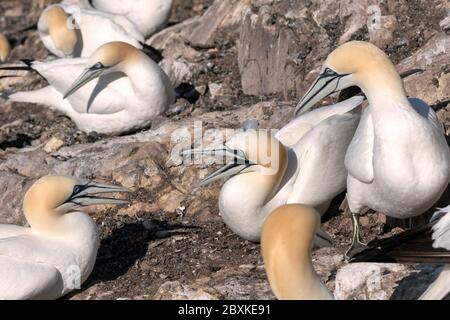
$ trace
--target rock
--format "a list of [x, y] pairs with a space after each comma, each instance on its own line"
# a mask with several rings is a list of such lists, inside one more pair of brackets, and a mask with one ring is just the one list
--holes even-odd
[[166, 194], [163, 194], [158, 201], [158, 205], [159, 207], [162, 211], [171, 213], [176, 211], [180, 206], [182, 202], [185, 198], [186, 196], [182, 193], [176, 190], [173, 190]]
[[24, 225], [26, 222], [22, 210], [22, 201], [26, 192], [33, 182], [32, 180], [10, 172], [2, 172], [0, 175], [0, 224], [17, 224]]
[[448, 16], [442, 20], [439, 24], [442, 30], [442, 31], [446, 31], [450, 30], [450, 16]]
[[192, 78], [192, 73], [191, 69], [187, 63], [180, 60], [175, 60], [170, 58], [166, 58], [160, 62], [160, 66], [166, 73], [171, 81], [174, 88], [178, 87], [182, 82], [189, 82]]
[[367, 26], [368, 28], [370, 40], [372, 43], [383, 49], [385, 48], [394, 41], [394, 34], [399, 28], [398, 21], [394, 15], [384, 16], [377, 16], [373, 15], [373, 16], [369, 18]]
[[263, 268], [253, 268], [249, 270], [248, 268], [227, 268], [214, 273], [208, 277], [203, 277], [188, 283], [182, 283], [179, 281], [164, 283], [153, 298], [157, 300], [172, 300], [176, 299], [187, 300], [191, 299], [196, 300], [200, 299], [211, 300], [236, 299], [239, 300], [262, 300], [273, 299], [274, 296], [266, 279]]
[[448, 63], [450, 60], [450, 37], [444, 33], [440, 33], [432, 38], [421, 48], [409, 57], [402, 61], [397, 66], [399, 72], [403, 72], [419, 68], [425, 71], [424, 72], [411, 76], [405, 79], [405, 85], [408, 95], [419, 98], [431, 105], [444, 101], [450, 100], [450, 74], [448, 71]]
[[43, 150], [47, 153], [51, 153], [58, 150], [64, 145], [64, 141], [61, 140], [57, 138], [53, 137], [47, 142], [43, 148]]

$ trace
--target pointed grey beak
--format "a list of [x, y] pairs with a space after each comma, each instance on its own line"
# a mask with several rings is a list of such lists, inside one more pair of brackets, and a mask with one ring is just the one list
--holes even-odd
[[340, 75], [333, 71], [327, 68], [314, 82], [313, 84], [298, 104], [295, 110], [295, 117], [298, 117], [303, 114], [310, 110], [314, 105], [326, 97], [338, 90], [339, 86], [340, 79], [347, 75]]
[[[253, 165], [245, 156], [243, 152], [239, 150], [235, 150], [231, 149], [226, 146], [221, 147], [223, 148], [215, 149], [195, 149], [182, 151], [181, 154], [182, 156], [203, 155], [220, 156], [227, 164], [211, 174], [206, 177], [199, 182], [194, 185], [196, 188], [205, 186], [217, 180], [226, 179], [232, 176], [239, 174], [244, 170], [249, 167]], [[225, 161], [228, 159], [230, 161]]]
[[66, 92], [63, 97], [63, 99], [65, 99], [69, 97], [77, 91], [82, 87], [91, 81], [101, 76], [105, 69], [103, 68], [99, 69], [95, 69], [91, 68], [90, 69], [86, 69], [82, 74], [71, 86]]
[[128, 189], [120, 186], [109, 185], [92, 183], [89, 183], [83, 186], [79, 186], [79, 192], [74, 193], [71, 197], [67, 202], [70, 202], [82, 206], [98, 205], [109, 204], [113, 205], [128, 204], [129, 202], [125, 200], [118, 199], [107, 197], [103, 197], [95, 196], [99, 194], [130, 192]]

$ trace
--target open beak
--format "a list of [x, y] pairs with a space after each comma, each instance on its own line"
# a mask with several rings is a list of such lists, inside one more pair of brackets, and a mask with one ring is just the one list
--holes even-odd
[[335, 92], [343, 88], [339, 88], [339, 84], [341, 80], [345, 75], [340, 75], [328, 69], [327, 72], [322, 73], [314, 82], [313, 84], [298, 104], [295, 110], [295, 116], [297, 117], [301, 115], [309, 110], [317, 103], [326, 97]]
[[114, 198], [97, 196], [98, 195], [107, 193], [126, 192], [131, 192], [126, 188], [118, 186], [92, 183], [89, 183], [83, 186], [80, 186], [80, 191], [72, 195], [70, 199], [66, 202], [70, 202], [80, 206], [100, 205], [104, 205], [108, 204], [113, 205], [127, 204], [129, 201]]
[[243, 152], [239, 150], [235, 150], [231, 149], [224, 145], [223, 148], [215, 149], [198, 149], [186, 150], [181, 153], [182, 156], [203, 155], [220, 156], [227, 164], [209, 175], [196, 184], [195, 187], [202, 187], [207, 185], [217, 180], [223, 179], [227, 179], [231, 177], [240, 173], [254, 164], [249, 161], [245, 156]]
[[91, 69], [86, 69], [82, 74], [71, 86], [66, 92], [63, 97], [63, 99], [66, 99], [77, 91], [82, 87], [91, 81], [101, 76], [104, 70], [105, 69], [95, 69], [89, 68]]

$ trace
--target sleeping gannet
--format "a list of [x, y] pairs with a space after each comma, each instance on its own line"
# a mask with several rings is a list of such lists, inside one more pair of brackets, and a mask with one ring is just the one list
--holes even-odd
[[387, 262], [410, 263], [434, 263], [438, 264], [447, 263], [438, 277], [420, 297], [421, 300], [443, 300], [450, 292], [450, 205], [448, 207], [437, 211], [431, 220], [429, 224], [415, 228], [389, 238], [371, 242], [369, 248], [356, 255], [352, 258], [351, 262]]
[[95, 10], [83, 9], [77, 6], [57, 4], [48, 7], [42, 12], [38, 24], [38, 32], [44, 44], [49, 51], [56, 56], [61, 58], [68, 57], [88, 57], [94, 53], [96, 49], [105, 44], [110, 42], [119, 41], [131, 44], [139, 49], [143, 49], [144, 36], [139, 31], [127, 18], [110, 14]]
[[[229, 178], [221, 189], [219, 200], [219, 208], [223, 219], [230, 229], [243, 238], [255, 242], [259, 242], [261, 229], [266, 218], [274, 209], [282, 205], [299, 203], [311, 206], [323, 213], [327, 210], [332, 199], [345, 190], [345, 186], [347, 173], [344, 166], [345, 153], [357, 127], [360, 117], [358, 112], [345, 113], [359, 106], [364, 98], [356, 97], [336, 107], [340, 110], [341, 114], [332, 113], [330, 108], [316, 111], [302, 119], [298, 119], [288, 125], [277, 134], [280, 140], [286, 142], [286, 147], [268, 131], [251, 129], [237, 134], [227, 141], [222, 149], [214, 150], [186, 150], [183, 155], [200, 154], [224, 155], [230, 161], [222, 168], [203, 179], [199, 185], [205, 185], [220, 178]], [[320, 234], [316, 241], [320, 242]]]
[[330, 300], [334, 299], [333, 295], [327, 288], [315, 271], [312, 262], [311, 252], [313, 247], [314, 237], [320, 227], [321, 220], [320, 215], [315, 209], [302, 205], [297, 204], [282, 206], [276, 209], [266, 220], [262, 229], [261, 242], [261, 250], [266, 270], [271, 287], [277, 298], [281, 300]]
[[11, 49], [9, 41], [4, 35], [0, 33], [0, 63], [4, 63], [7, 59], [9, 56]]
[[450, 151], [445, 138], [443, 128], [433, 110], [424, 102], [418, 99], [408, 99], [402, 82], [394, 66], [386, 54], [375, 46], [367, 42], [352, 41], [341, 46], [329, 55], [318, 78], [299, 103], [296, 110], [297, 115], [304, 113], [323, 98], [336, 91], [355, 85], [361, 88], [367, 97], [370, 105], [363, 114], [360, 124], [346, 155], [345, 164], [348, 171], [347, 194], [349, 208], [353, 216], [354, 236], [348, 255], [358, 250], [357, 246], [361, 246], [359, 231], [359, 214], [365, 206], [395, 218], [410, 218], [424, 213], [440, 198], [450, 181]]
[[124, 204], [128, 202], [118, 199], [94, 196], [98, 194], [117, 192], [128, 192], [122, 187], [91, 183], [86, 183], [74, 178], [62, 176], [47, 176], [35, 182], [25, 195], [23, 203], [23, 211], [30, 226], [29, 228], [6, 225], [0, 225], [0, 300], [47, 299], [57, 299], [75, 289], [87, 279], [93, 269], [99, 245], [99, 238], [95, 221], [84, 213], [77, 210], [84, 206], [106, 204]]
[[173, 4], [173, 0], [135, 0], [131, 1], [115, 0], [64, 0], [62, 4], [75, 4], [84, 8], [93, 9], [125, 17], [135, 24], [138, 29], [146, 38], [152, 35], [164, 27], [168, 22]]
[[[72, 119], [81, 131], [109, 134], [123, 133], [145, 127], [157, 116], [164, 112], [174, 101], [174, 90], [168, 77], [156, 63], [139, 50], [129, 44], [121, 42], [112, 42], [98, 48], [90, 58], [59, 59], [45, 62], [28, 62], [30, 68], [36, 71], [46, 79], [50, 85], [44, 88], [33, 91], [8, 94], [0, 94], [0, 96], [12, 101], [42, 104], [62, 112]], [[7, 66], [0, 69], [13, 68]], [[24, 68], [23, 65], [16, 68]]]

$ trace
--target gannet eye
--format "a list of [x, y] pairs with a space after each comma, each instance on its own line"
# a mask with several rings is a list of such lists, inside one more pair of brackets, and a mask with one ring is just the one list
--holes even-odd
[[325, 76], [333, 76], [337, 75], [337, 73], [329, 68], [327, 68], [323, 71], [322, 75]]
[[101, 62], [97, 62], [97, 63], [93, 65], [90, 69], [93, 70], [98, 70], [103, 69], [105, 68], [103, 64]]
[[79, 185], [76, 185], [75, 187], [74, 185], [73, 192], [72, 194], [75, 195], [79, 193], [83, 190], [83, 187]]

